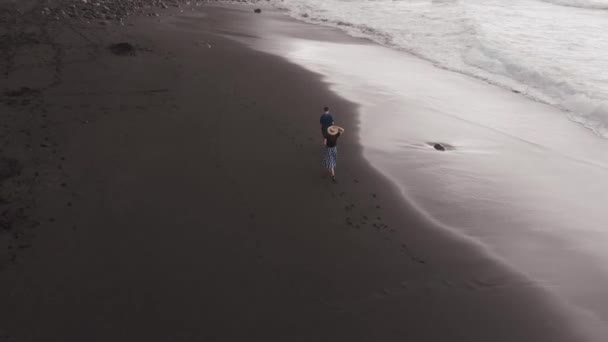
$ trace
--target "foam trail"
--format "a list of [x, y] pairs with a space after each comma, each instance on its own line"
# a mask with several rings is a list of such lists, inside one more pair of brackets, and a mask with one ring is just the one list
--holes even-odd
[[603, 10], [608, 9], [608, 2], [604, 0], [542, 0], [542, 1], [559, 5], [564, 6], [581, 8], [594, 9], [601, 9]]
[[603, 38], [608, 30], [608, 22], [604, 8], [608, 8], [608, 1], [592, 0], [524, 0], [502, 1], [497, 0], [391, 1], [283, 0], [273, 0], [275, 5], [286, 10], [293, 17], [310, 22], [338, 28], [354, 36], [368, 38], [383, 45], [402, 50], [432, 62], [439, 67], [469, 75], [512, 90], [536, 100], [562, 109], [571, 120], [580, 124], [602, 137], [608, 137], [608, 60], [598, 57], [608, 54], [608, 40]]

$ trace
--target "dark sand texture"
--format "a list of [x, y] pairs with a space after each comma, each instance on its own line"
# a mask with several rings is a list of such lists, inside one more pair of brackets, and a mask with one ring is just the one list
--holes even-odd
[[[44, 88], [36, 97], [38, 105], [2, 106], [3, 130], [13, 138], [1, 152], [23, 163], [23, 173], [4, 186], [19, 190], [16, 179], [31, 186], [30, 201], [23, 195], [20, 200], [29, 205], [24, 218], [3, 239], [13, 252], [22, 241], [30, 246], [5, 255], [0, 280], [0, 341], [518, 341], [581, 341], [550, 296], [461, 241], [432, 226], [400, 199], [400, 195], [363, 160], [357, 138], [356, 106], [333, 95], [319, 77], [276, 57], [261, 53], [213, 33], [231, 27], [235, 34], [247, 34], [243, 20], [263, 20], [266, 13], [254, 14], [250, 8], [226, 9], [202, 7], [188, 18], [134, 19], [134, 26], [95, 26], [75, 32], [58, 28], [56, 41], [77, 48], [65, 49], [60, 70], [47, 71], [52, 66], [24, 67], [22, 76], [3, 80], [2, 86]], [[347, 133], [341, 138], [337, 186], [321, 176], [320, 162], [321, 142], [318, 120], [323, 105], [330, 105]], [[128, 42], [137, 48], [135, 55], [115, 55], [107, 48], [110, 44]], [[47, 89], [36, 84], [44, 75], [60, 72], [58, 83]], [[31, 126], [30, 136], [12, 131]], [[31, 149], [17, 147], [28, 141]], [[26, 114], [32, 121], [20, 122]]]

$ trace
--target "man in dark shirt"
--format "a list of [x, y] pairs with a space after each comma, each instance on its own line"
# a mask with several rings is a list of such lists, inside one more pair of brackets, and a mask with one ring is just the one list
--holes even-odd
[[325, 138], [327, 134], [327, 128], [333, 125], [334, 121], [333, 117], [329, 114], [329, 109], [328, 107], [324, 107], [324, 113], [325, 114], [321, 115], [320, 120], [322, 136]]

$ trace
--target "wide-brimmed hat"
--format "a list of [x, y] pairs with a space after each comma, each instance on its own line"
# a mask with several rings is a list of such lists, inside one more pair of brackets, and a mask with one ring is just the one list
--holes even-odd
[[331, 126], [327, 128], [327, 133], [330, 135], [335, 135], [340, 132], [340, 130], [338, 126]]

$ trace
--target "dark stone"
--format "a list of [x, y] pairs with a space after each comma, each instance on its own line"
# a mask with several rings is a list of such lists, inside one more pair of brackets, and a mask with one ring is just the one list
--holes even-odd
[[6, 179], [16, 176], [20, 174], [22, 170], [22, 166], [17, 159], [5, 158], [0, 157], [0, 183]]
[[14, 90], [10, 90], [5, 92], [5, 95], [10, 97], [14, 97], [25, 96], [35, 95], [39, 93], [39, 91], [28, 87], [21, 87], [20, 89]]
[[446, 151], [445, 147], [442, 145], [438, 143], [435, 143], [433, 146], [436, 150], [441, 151]]
[[261, 9], [257, 8], [259, 9], [254, 9], [254, 13], [261, 13]]
[[135, 55], [135, 47], [129, 43], [123, 42], [119, 43], [113, 44], [108, 47], [112, 53], [116, 55], [123, 56], [131, 56]]

